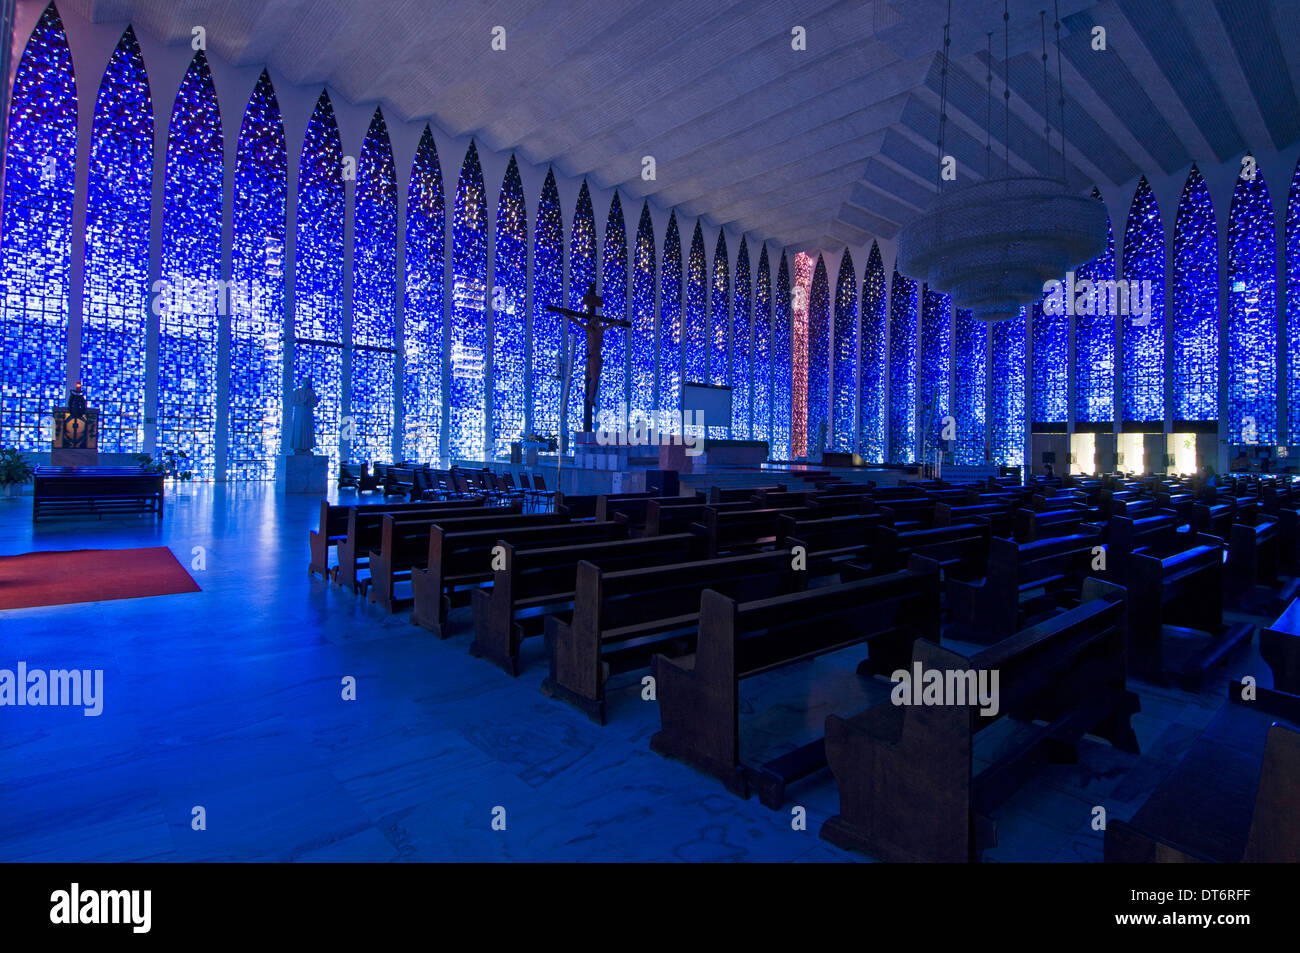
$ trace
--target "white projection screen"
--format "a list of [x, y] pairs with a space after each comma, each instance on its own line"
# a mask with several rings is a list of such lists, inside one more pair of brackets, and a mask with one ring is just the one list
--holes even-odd
[[732, 411], [732, 389], [728, 387], [714, 386], [692, 383], [684, 383], [682, 387], [682, 408], [683, 414], [691, 413], [690, 423], [700, 422], [705, 427], [721, 427], [730, 426]]

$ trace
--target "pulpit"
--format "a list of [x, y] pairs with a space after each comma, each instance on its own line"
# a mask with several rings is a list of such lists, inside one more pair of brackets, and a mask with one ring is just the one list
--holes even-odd
[[53, 408], [53, 439], [51, 453], [51, 463], [55, 466], [97, 466], [99, 461], [98, 448], [98, 409], [88, 407], [79, 380], [69, 394], [67, 406]]

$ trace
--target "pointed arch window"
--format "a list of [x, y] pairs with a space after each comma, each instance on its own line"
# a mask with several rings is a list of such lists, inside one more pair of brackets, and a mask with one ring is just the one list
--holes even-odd
[[[618, 193], [614, 193], [606, 222], [601, 274], [602, 313], [613, 319], [627, 320], [627, 287], [628, 253], [625, 219]], [[598, 395], [602, 419], [608, 420], [617, 427], [620, 408], [627, 403], [627, 345], [628, 333], [626, 329], [614, 327], [604, 333], [601, 377]]]
[[1197, 168], [1193, 166], [1184, 185], [1175, 221], [1173, 260], [1173, 304], [1172, 327], [1174, 419], [1184, 421], [1216, 421], [1219, 415], [1219, 267], [1218, 228], [1209, 189]]
[[674, 211], [670, 216], [666, 231], [660, 287], [660, 308], [657, 380], [657, 407], [669, 414], [681, 414], [680, 391], [682, 377], [682, 348], [681, 325], [682, 293], [682, 259], [680, 235]]
[[[1112, 314], [1084, 314], [1075, 315], [1075, 422], [1104, 423], [1113, 421], [1115, 409], [1115, 320]], [[1107, 247], [1098, 257], [1077, 269], [1075, 282], [1112, 282], [1116, 276], [1114, 231], [1107, 214]], [[1101, 202], [1100, 193], [1094, 189], [1094, 198]]]
[[[1165, 420], [1165, 335], [1164, 331], [1165, 253], [1165, 233], [1158, 204], [1146, 178], [1142, 177], [1137, 186], [1126, 223], [1123, 253], [1123, 278], [1129, 287], [1128, 314], [1121, 314], [1123, 366], [1123, 415], [1125, 421], [1158, 422]], [[1122, 306], [1124, 296], [1117, 295]]]
[[833, 383], [832, 406], [833, 424], [830, 429], [830, 449], [841, 452], [852, 452], [856, 449], [855, 432], [856, 425], [855, 414], [858, 384], [858, 294], [856, 272], [850, 252], [846, 249], [841, 259], [836, 281], [833, 338], [834, 342], [834, 354], [832, 364], [832, 379]]
[[656, 250], [654, 230], [648, 202], [643, 203], [635, 238], [632, 268], [632, 327], [628, 340], [630, 380], [630, 411], [640, 411], [648, 416], [655, 409], [655, 363], [656, 343], [655, 306]]
[[1017, 319], [994, 322], [991, 326], [992, 371], [989, 412], [992, 422], [992, 463], [1003, 466], [1025, 466], [1026, 402], [1025, 398], [1027, 315], [1023, 307]]
[[956, 432], [955, 461], [958, 465], [978, 465], [984, 463], [986, 456], [986, 403], [988, 324], [975, 318], [970, 309], [956, 309], [954, 321], [953, 357], [954, 364], [952, 406]]
[[539, 435], [559, 439], [561, 386], [559, 357], [564, 336], [564, 317], [546, 310], [547, 305], [563, 306], [564, 302], [563, 273], [564, 236], [562, 211], [553, 169], [548, 171], [539, 200], [534, 238], [533, 285], [533, 309], [531, 333], [533, 414], [532, 430]]
[[786, 253], [782, 251], [778, 269], [773, 301], [772, 342], [773, 393], [772, 400], [772, 460], [787, 461], [792, 458], [793, 322], [793, 306], [790, 273]]
[[742, 236], [736, 266], [732, 320], [732, 371], [731, 380], [733, 392], [732, 425], [732, 439], [750, 439], [752, 428], [751, 416], [752, 410], [751, 318], [750, 314], [752, 273], [746, 238]]
[[887, 329], [886, 316], [886, 288], [882, 257], [877, 243], [873, 241], [864, 277], [861, 300], [861, 354], [859, 408], [861, 453], [866, 461], [872, 463], [886, 463], [886, 446], [887, 424], [885, 412], [886, 356]]
[[818, 451], [817, 443], [821, 427], [825, 426], [827, 444], [831, 438], [830, 400], [831, 358], [830, 342], [831, 304], [828, 269], [823, 255], [819, 254], [812, 275], [809, 290], [807, 330], [805, 445], [807, 453], [812, 454]]
[[932, 461], [939, 444], [943, 418], [948, 415], [950, 394], [952, 301], [949, 296], [931, 289], [923, 285], [918, 364], [918, 395], [919, 413], [918, 426], [920, 460], [928, 462]]
[[889, 328], [889, 461], [895, 463], [912, 463], [915, 459], [918, 312], [917, 283], [895, 270], [892, 277]]
[[486, 385], [485, 378], [487, 263], [486, 201], [483, 176], [475, 145], [471, 140], [460, 171], [453, 214], [453, 295], [448, 346], [450, 371], [449, 418], [449, 452], [453, 458], [481, 460], [484, 454]]
[[494, 293], [492, 312], [493, 338], [493, 455], [509, 454], [510, 442], [523, 438], [526, 422], [527, 402], [525, 360], [528, 228], [526, 202], [516, 159], [512, 154], [504, 176], [498, 200], [494, 235], [495, 249], [493, 281]]
[[772, 438], [772, 396], [774, 359], [772, 321], [772, 297], [770, 263], [765, 243], [760, 252], [754, 292], [753, 333], [753, 439], [771, 442]]
[[[587, 183], [584, 179], [579, 192], [570, 239], [569, 272], [569, 308], [583, 311], [582, 299], [590, 288], [597, 287], [597, 259], [598, 249], [594, 210]], [[587, 355], [585, 334], [577, 333], [572, 325], [566, 321], [564, 332], [571, 339], [572, 381], [569, 391], [568, 429], [572, 434], [582, 430], [583, 423], [584, 387]]]
[[1229, 216], [1228, 270], [1229, 290], [1228, 336], [1228, 439], [1230, 444], [1275, 444], [1277, 440], [1277, 408], [1276, 237], [1273, 206], [1263, 174], [1254, 167], [1248, 174], [1244, 167], [1235, 184]]
[[408, 185], [405, 227], [405, 292], [403, 314], [403, 346], [404, 352], [402, 457], [424, 463], [439, 462], [443, 381], [445, 197], [440, 162], [430, 128], [426, 124], [414, 156]]

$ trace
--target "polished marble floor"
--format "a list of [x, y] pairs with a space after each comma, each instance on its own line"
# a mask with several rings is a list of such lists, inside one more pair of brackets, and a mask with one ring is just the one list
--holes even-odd
[[[0, 612], [0, 668], [104, 669], [105, 705], [97, 719], [70, 708], [0, 707], [0, 860], [122, 861], [143, 860], [438, 860], [861, 861], [819, 840], [818, 830], [838, 804], [833, 780], [826, 771], [794, 787], [782, 812], [736, 799], [711, 780], [648, 750], [659, 716], [634, 679], [620, 679], [604, 729], [537, 691], [544, 672], [540, 643], [527, 646], [525, 671], [517, 680], [468, 655], [469, 621], [462, 611], [458, 632], [445, 642], [307, 574], [307, 533], [317, 523], [318, 500], [277, 497], [270, 488], [197, 486], [172, 501], [162, 522], [135, 519], [31, 524], [29, 496], [0, 500], [0, 552], [168, 545], [203, 588], [199, 593]], [[1102, 804], [1111, 817], [1130, 817], [1224, 703], [1226, 671], [1201, 696], [1140, 686], [1143, 710], [1134, 720], [1144, 754], [1135, 757], [1086, 739], [1077, 765], [1050, 767], [997, 811], [999, 846], [985, 853], [986, 861], [1100, 861], [1103, 833], [1092, 830], [1093, 807]], [[865, 682], [853, 673], [854, 657], [829, 657], [745, 684], [744, 733], [747, 754], [765, 754], [813, 735], [830, 711], [854, 711], [888, 694], [888, 684]], [[1233, 674], [1260, 668], [1253, 648], [1228, 667]], [[806, 807], [807, 830], [793, 829], [791, 807]], [[356, 679], [356, 700], [344, 700], [343, 679]], [[195, 808], [203, 808], [207, 829], [194, 830]]]

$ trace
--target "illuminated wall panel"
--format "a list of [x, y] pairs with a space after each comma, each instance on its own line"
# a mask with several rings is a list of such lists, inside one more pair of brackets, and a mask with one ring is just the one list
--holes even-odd
[[[807, 454], [812, 455], [824, 450], [830, 439], [830, 388], [831, 370], [830, 335], [830, 292], [828, 271], [823, 256], [819, 255], [814, 268], [810, 289], [807, 330], [805, 445]], [[818, 447], [819, 438], [825, 441]], [[822, 427], [827, 432], [822, 437]]]
[[1218, 229], [1209, 189], [1197, 168], [1193, 166], [1184, 185], [1175, 222], [1173, 261], [1173, 399], [1175, 420], [1213, 421], [1218, 419], [1219, 351], [1219, 276]]
[[[627, 320], [628, 269], [628, 251], [625, 219], [617, 191], [613, 197], [606, 222], [601, 274], [602, 313], [612, 319]], [[611, 420], [616, 426], [620, 409], [627, 401], [627, 346], [628, 330], [621, 328], [611, 328], [605, 331], [603, 341], [602, 367], [599, 392], [600, 419]]]
[[284, 348], [284, 264], [287, 187], [286, 145], [279, 106], [269, 75], [263, 70], [243, 115], [235, 163], [232, 268], [236, 291], [231, 300], [227, 471], [229, 480], [272, 480], [275, 476], [275, 459], [281, 452], [281, 432]]
[[657, 406], [664, 411], [680, 413], [680, 394], [682, 367], [681, 310], [682, 306], [682, 266], [681, 243], [675, 213], [670, 213], [665, 239], [660, 291], [660, 315], [659, 326]]
[[834, 321], [834, 354], [832, 364], [833, 393], [832, 398], [833, 425], [831, 429], [830, 449], [842, 452], [855, 451], [855, 413], [858, 396], [858, 296], [856, 273], [850, 252], [846, 250], [842, 256], [836, 283]]
[[918, 308], [916, 282], [900, 274], [895, 270], [892, 277], [889, 338], [889, 461], [895, 463], [915, 463], [916, 431], [916, 403]]
[[405, 229], [405, 291], [403, 317], [404, 374], [402, 399], [403, 459], [439, 464], [442, 403], [444, 318], [443, 303], [445, 200], [440, 164], [430, 127], [425, 126], [414, 157], [408, 184]]
[[[1130, 291], [1130, 314], [1122, 318], [1123, 338], [1123, 416], [1128, 421], [1158, 422], [1164, 420], [1165, 363], [1164, 304], [1165, 280], [1165, 234], [1158, 206], [1147, 180], [1143, 176], [1137, 186], [1126, 223], [1122, 265], [1124, 279], [1131, 283], [1135, 281], [1144, 289], [1150, 281], [1150, 315], [1139, 314]], [[1147, 300], [1144, 292], [1139, 300]]]
[[989, 412], [992, 422], [992, 463], [1005, 466], [1024, 466], [1026, 415], [1025, 393], [1026, 379], [1026, 311], [1023, 307], [1017, 320], [992, 322], [992, 375]]
[[471, 142], [460, 171], [453, 213], [452, 238], [452, 296], [448, 346], [450, 370], [449, 417], [449, 452], [452, 457], [478, 461], [484, 458], [486, 384], [485, 379], [487, 268], [486, 200], [483, 176], [475, 145]]
[[1055, 315], [1044, 312], [1043, 302], [1039, 301], [1030, 307], [1030, 324], [1033, 335], [1032, 420], [1037, 423], [1064, 423], [1068, 421], [1068, 346], [1070, 319], [1068, 314]]
[[315, 410], [317, 452], [329, 455], [333, 468], [339, 460], [342, 395], [343, 294], [343, 224], [345, 195], [342, 174], [342, 148], [337, 123], [328, 94], [322, 91], [308, 124], [300, 154], [297, 187], [294, 286], [294, 388], [298, 387], [310, 376], [320, 401]]
[[495, 245], [492, 314], [493, 438], [492, 455], [509, 455], [509, 443], [524, 437], [527, 411], [526, 373], [527, 277], [528, 234], [526, 202], [516, 160], [512, 155], [503, 179], [498, 199], [494, 235]]
[[760, 253], [754, 292], [753, 339], [753, 439], [767, 441], [772, 439], [772, 398], [774, 355], [773, 347], [771, 274], [767, 250], [765, 243]]
[[1298, 163], [1290, 185], [1286, 216], [1286, 250], [1287, 314], [1288, 415], [1287, 441], [1293, 443], [1300, 441], [1300, 363], [1300, 163]]
[[952, 306], [950, 297], [923, 285], [921, 304], [918, 361], [918, 400], [919, 408], [918, 427], [920, 459], [925, 462], [933, 461], [942, 427], [942, 419], [948, 415], [950, 403], [951, 339]]
[[772, 394], [772, 420], [771, 455], [773, 460], [784, 461], [792, 459], [791, 434], [792, 377], [792, 304], [790, 276], [786, 254], [783, 250], [779, 264], [773, 301], [772, 338], [771, 342], [773, 383]]
[[747, 242], [742, 235], [736, 268], [732, 320], [732, 376], [733, 398], [732, 439], [750, 439], [752, 430], [751, 423], [752, 399], [751, 328], [750, 308], [752, 276]]
[[1228, 442], [1274, 444], [1277, 440], [1277, 401], [1276, 240], [1273, 207], [1263, 175], [1256, 168], [1249, 173], [1243, 168], [1234, 188], [1229, 217], [1228, 279], [1230, 283], [1228, 325]]
[[954, 460], [957, 465], [977, 465], [985, 462], [986, 448], [986, 402], [988, 323], [976, 320], [969, 309], [957, 309], [954, 323], [952, 412], [956, 429]]
[[707, 335], [707, 263], [701, 226], [697, 221], [689, 251], [686, 276], [686, 293], [682, 324], [682, 374], [685, 382], [698, 383], [707, 383], [708, 340]]
[[176, 94], [168, 131], [161, 244], [161, 282], [157, 432], [157, 449], [187, 452], [196, 478], [211, 480], [215, 475], [218, 334], [227, 302], [221, 288], [221, 253], [223, 150], [222, 128], [216, 93], [205, 53], [196, 52]]
[[[570, 241], [569, 274], [569, 308], [576, 310], [584, 310], [582, 299], [589, 289], [596, 286], [597, 244], [594, 211], [587, 184], [584, 179], [577, 201]], [[567, 322], [566, 333], [570, 336], [572, 359], [568, 417], [568, 428], [571, 433], [581, 432], [583, 424], [584, 388], [586, 368], [586, 336], [571, 323]]]
[[[1110, 423], [1114, 418], [1115, 376], [1115, 318], [1108, 314], [1093, 315], [1077, 314], [1075, 318], [1075, 418], [1077, 422]], [[1076, 270], [1076, 281], [1112, 281], [1116, 276], [1114, 232], [1107, 215], [1107, 247], [1099, 256]], [[1094, 197], [1100, 202], [1100, 193], [1094, 190]]]
[[[730, 327], [729, 317], [730, 307], [730, 269], [725, 234], [720, 231], [715, 248], [712, 270], [712, 285], [709, 314], [709, 349], [708, 384], [729, 386], [731, 382]], [[709, 428], [709, 436], [721, 439], [728, 437], [730, 420], [726, 426], [714, 426]]]
[[815, 264], [811, 256], [805, 253], [797, 253], [795, 259], [793, 296], [791, 307], [791, 454], [793, 458], [805, 457], [808, 452], [808, 334], [810, 301]]
[[0, 445], [24, 451], [46, 450], [50, 441], [40, 423], [67, 395], [67, 315], [77, 128], [76, 88], [70, 49], [54, 4], [47, 6], [28, 40], [12, 81], [8, 118], [3, 189], [3, 217], [0, 221], [0, 308]]
[[649, 413], [655, 409], [656, 329], [655, 314], [656, 250], [653, 225], [647, 201], [643, 203], [636, 234], [633, 255], [631, 321], [633, 326], [628, 337], [629, 363], [630, 409]]
[[564, 306], [563, 283], [563, 256], [564, 240], [562, 212], [553, 170], [548, 170], [539, 201], [534, 238], [533, 283], [533, 309], [531, 334], [532, 366], [533, 432], [559, 441], [561, 388], [559, 361], [564, 334], [564, 317], [545, 310], [547, 305]]
[[90, 150], [79, 376], [92, 405], [100, 409], [98, 441], [102, 452], [138, 453], [143, 451], [146, 379], [146, 330], [150, 307], [149, 266], [149, 223], [153, 172], [154, 114], [145, 67], [133, 29], [127, 27], [105, 70], [96, 101]]
[[885, 411], [886, 351], [887, 332], [885, 275], [878, 245], [874, 240], [864, 275], [861, 300], [861, 355], [860, 359], [859, 428], [860, 453], [869, 463], [884, 463], [887, 429]]

